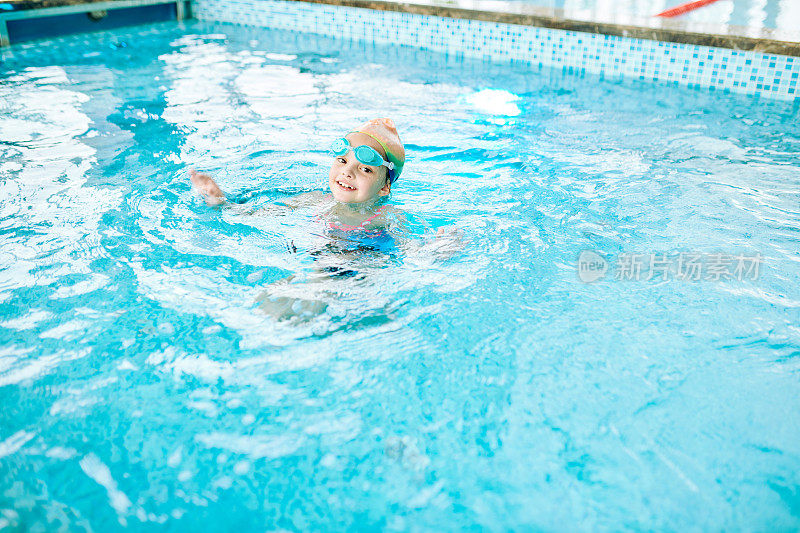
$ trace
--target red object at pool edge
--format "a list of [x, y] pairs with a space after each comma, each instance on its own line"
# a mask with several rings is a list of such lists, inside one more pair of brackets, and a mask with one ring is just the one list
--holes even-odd
[[678, 16], [712, 3], [716, 2], [718, 0], [696, 0], [687, 2], [666, 10], [654, 16], [668, 18]]

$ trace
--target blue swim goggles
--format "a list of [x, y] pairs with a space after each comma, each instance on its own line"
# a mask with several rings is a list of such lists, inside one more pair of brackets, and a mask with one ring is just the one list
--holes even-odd
[[[330, 149], [333, 154], [338, 157], [344, 156], [352, 149], [357, 160], [366, 165], [378, 167], [382, 166], [386, 166], [389, 171], [393, 171], [395, 167], [394, 163], [385, 161], [379, 153], [371, 147], [366, 145], [361, 145], [353, 148], [346, 138], [338, 138], [332, 144]], [[390, 172], [390, 176], [394, 174]]]

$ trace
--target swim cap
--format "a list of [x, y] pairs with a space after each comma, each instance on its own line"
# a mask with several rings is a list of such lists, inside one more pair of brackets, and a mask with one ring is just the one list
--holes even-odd
[[378, 118], [366, 122], [357, 129], [349, 133], [362, 133], [369, 136], [378, 142], [385, 151], [388, 160], [394, 164], [395, 170], [389, 170], [390, 182], [394, 182], [399, 176], [403, 168], [405, 157], [403, 145], [400, 139], [395, 126], [392, 120], [388, 118]]

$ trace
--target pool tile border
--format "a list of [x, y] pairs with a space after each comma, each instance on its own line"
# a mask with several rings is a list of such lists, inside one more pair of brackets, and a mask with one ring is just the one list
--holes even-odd
[[525, 1], [499, 0], [416, 0], [412, 3], [403, 3], [390, 0], [298, 0], [307, 2], [405, 12], [442, 17], [471, 19], [599, 34], [744, 50], [800, 57], [800, 29], [796, 32], [764, 28], [758, 29], [736, 26], [718, 25], [652, 17], [616, 16], [614, 21], [579, 19], [571, 11], [544, 6], [537, 6]]
[[197, 19], [251, 25], [384, 44], [396, 44], [495, 61], [519, 61], [535, 66], [559, 68], [569, 72], [597, 74], [609, 78], [629, 78], [725, 92], [730, 92], [791, 101], [798, 101], [798, 84], [800, 76], [800, 57], [619, 36], [464, 18], [441, 17], [400, 11], [382, 10], [290, 0], [192, 0], [192, 13]]

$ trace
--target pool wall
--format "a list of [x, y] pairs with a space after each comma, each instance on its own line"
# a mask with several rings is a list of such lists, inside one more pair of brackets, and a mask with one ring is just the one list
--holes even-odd
[[15, 43], [76, 33], [103, 31], [126, 26], [173, 20], [183, 20], [186, 16], [186, 0], [43, 0], [35, 2], [4, 3], [0, 1], [0, 31], [0, 49]]
[[158, 4], [120, 9], [109, 11], [100, 20], [93, 20], [84, 13], [74, 13], [63, 15], [58, 15], [8, 21], [7, 26], [10, 42], [14, 43], [75, 33], [107, 30], [132, 25], [173, 20], [177, 19], [175, 3]]
[[589, 33], [464, 18], [441, 17], [398, 11], [286, 0], [194, 0], [191, 4], [194, 17], [203, 20], [235, 23], [339, 37], [343, 39], [410, 46], [495, 61], [521, 61], [535, 66], [559, 68], [569, 72], [598, 74], [607, 78], [630, 78], [726, 92], [740, 93], [774, 99], [798, 101], [798, 79], [800, 75], [800, 57], [626, 37], [597, 33]]

